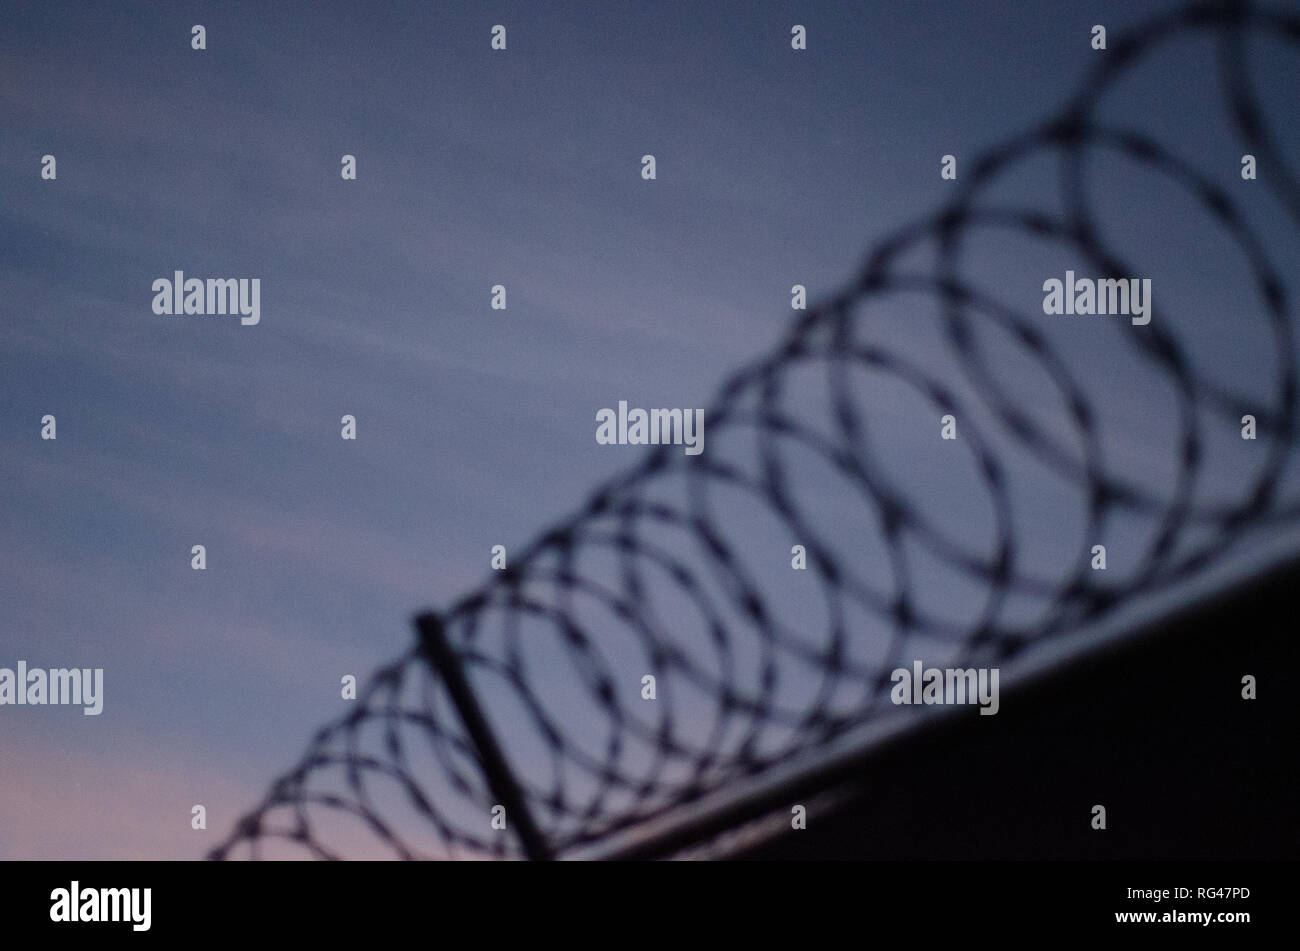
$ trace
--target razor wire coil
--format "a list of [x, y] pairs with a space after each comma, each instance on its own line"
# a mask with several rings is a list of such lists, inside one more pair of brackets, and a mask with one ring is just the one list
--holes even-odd
[[[559, 855], [653, 821], [693, 801], [819, 748], [879, 714], [888, 703], [889, 676], [910, 637], [921, 635], [1002, 661], [1137, 598], [1204, 571], [1248, 530], [1296, 522], [1300, 504], [1284, 492], [1285, 468], [1295, 452], [1297, 384], [1291, 289], [1230, 193], [1147, 135], [1098, 119], [1097, 105], [1109, 87], [1158, 45], [1178, 35], [1209, 35], [1217, 45], [1220, 81], [1237, 136], [1269, 168], [1268, 185], [1293, 225], [1300, 225], [1300, 187], [1247, 79], [1245, 45], [1251, 30], [1300, 47], [1300, 17], [1249, 2], [1201, 2], [1155, 19], [1114, 43], [1100, 66], [1058, 116], [974, 160], [955, 197], [938, 212], [876, 243], [853, 282], [800, 316], [774, 351], [730, 377], [707, 412], [715, 446], [720, 432], [749, 434], [756, 450], [742, 461], [712, 452], [690, 458], [661, 444], [626, 473], [594, 491], [584, 509], [542, 534], [506, 568], [439, 615], [447, 641], [470, 681], [495, 685], [483, 695], [486, 708], [503, 696], [529, 723], [512, 722], [508, 747], [531, 750], [515, 778], [550, 853]], [[1163, 494], [1109, 470], [1103, 425], [1086, 381], [1037, 322], [979, 287], [964, 269], [964, 254], [978, 229], [998, 228], [1071, 247], [1099, 273], [1135, 274], [1103, 237], [1085, 186], [1092, 149], [1119, 155], [1182, 187], [1233, 238], [1256, 286], [1278, 363], [1271, 402], [1243, 398], [1196, 369], [1167, 314], [1156, 308], [1148, 325], [1124, 334], [1137, 353], [1177, 394], [1177, 476]], [[486, 816], [498, 796], [425, 648], [419, 644], [374, 674], [352, 712], [318, 731], [301, 760], [211, 854], [213, 858], [264, 858], [271, 843], [317, 858], [348, 857], [322, 830], [322, 816], [347, 817], [381, 853], [399, 858], [526, 855], [517, 834], [492, 832]], [[865, 306], [898, 293], [937, 301], [945, 338], [997, 433], [1078, 492], [1089, 537], [1111, 518], [1141, 516], [1156, 526], [1136, 572], [1119, 582], [1095, 578], [1085, 545], [1062, 578], [1024, 561], [1009, 473], [995, 439], [968, 419], [968, 405], [953, 382], [866, 333]], [[943, 413], [963, 418], [963, 436], [993, 516], [990, 544], [974, 547], [948, 535], [880, 466], [871, 413], [855, 391], [856, 374], [886, 374]], [[774, 600], [714, 510], [713, 498], [725, 489], [775, 518], [806, 548], [809, 569], [827, 609], [827, 636], [815, 644], [779, 623]], [[871, 516], [888, 553], [889, 583], [855, 573], [797, 495], [790, 454], [822, 462]], [[1249, 412], [1266, 444], [1259, 467], [1232, 500], [1198, 500], [1198, 481], [1207, 453], [1205, 419], [1233, 422]], [[984, 327], [997, 327], [1051, 378], [1071, 428], [1044, 427], [1007, 390], [979, 337]], [[634, 705], [610, 655], [610, 628], [595, 629], [582, 618], [593, 605], [615, 622], [659, 680], [709, 699], [710, 713], [676, 714], [667, 688], [650, 718]], [[1026, 157], [1045, 153], [1060, 156], [1062, 213], [980, 203], [990, 184]], [[580, 726], [601, 739], [575, 740], [575, 721], [546, 703], [544, 674], [529, 668], [529, 642], [547, 628], [602, 721]], [[913, 591], [916, 547], [981, 588], [980, 604], [960, 624], [936, 617]], [[816, 369], [826, 386], [825, 415], [811, 423], [787, 403], [798, 371]], [[664, 583], [695, 615], [703, 637], [683, 646], [651, 592]], [[855, 655], [854, 615], [874, 616], [883, 654], [868, 662]], [[783, 704], [778, 687], [792, 663], [804, 671], [807, 699]], [[1026, 596], [1047, 605], [1032, 625], [1006, 619], [1005, 605]], [[908, 252], [929, 242], [939, 251], [932, 271], [902, 265]], [[596, 555], [617, 571], [614, 582], [584, 567]], [[387, 816], [395, 796], [411, 817], [402, 824]], [[683, 488], [668, 500], [658, 488], [672, 478]]]

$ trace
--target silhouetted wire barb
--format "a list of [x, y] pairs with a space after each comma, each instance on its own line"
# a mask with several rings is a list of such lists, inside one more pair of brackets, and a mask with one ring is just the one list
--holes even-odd
[[[800, 317], [777, 350], [731, 377], [706, 413], [712, 446], [741, 434], [752, 440], [752, 459], [724, 449], [687, 457], [675, 446], [658, 446], [630, 471], [595, 491], [582, 511], [548, 531], [488, 582], [438, 615], [422, 616], [417, 646], [373, 676], [351, 713], [317, 732], [300, 763], [278, 781], [211, 857], [552, 857], [643, 827], [692, 802], [816, 750], [889, 709], [890, 671], [911, 661], [904, 649], [920, 635], [951, 646], [959, 657], [1001, 660], [1208, 567], [1248, 530], [1294, 522], [1300, 511], [1279, 489], [1295, 445], [1297, 385], [1289, 290], [1230, 194], [1150, 137], [1103, 123], [1095, 113], [1104, 92], [1152, 48], [1178, 35], [1213, 37], [1228, 114], [1284, 212], [1300, 226], [1300, 188], [1246, 79], [1245, 42], [1252, 31], [1300, 46], [1300, 17], [1249, 3], [1198, 3], [1160, 17], [1113, 43], [1080, 93], [1056, 118], [972, 161], [954, 199], [938, 213], [876, 244], [853, 283]], [[1102, 420], [1083, 374], [1053, 348], [1040, 314], [1021, 314], [974, 285], [962, 268], [975, 229], [1002, 228], [1067, 247], [1100, 274], [1140, 274], [1102, 240], [1085, 184], [1093, 150], [1115, 153], [1182, 187], [1232, 237], [1258, 288], [1277, 360], [1272, 400], [1244, 399], [1198, 370], [1163, 312], [1123, 336], [1177, 395], [1177, 472], [1166, 492], [1122, 476], [1107, 463]], [[973, 547], [950, 535], [883, 471], [871, 431], [882, 411], [862, 401], [853, 380], [864, 371], [887, 375], [963, 422], [962, 438], [993, 513], [991, 544]], [[1016, 494], [999, 440], [1007, 440], [1077, 492], [1084, 513], [1083, 546], [1062, 577], [1028, 559], [1013, 513]], [[826, 637], [815, 643], [779, 620], [782, 592], [763, 588], [753, 553], [715, 509], [720, 494], [776, 521], [806, 550], [810, 576], [824, 599]], [[899, 294], [929, 296], [970, 391], [1001, 432], [988, 434], [958, 386], [866, 333], [865, 305]], [[815, 459], [839, 480], [838, 496], [873, 517], [884, 545], [892, 587], [845, 556], [801, 496], [793, 468]], [[1206, 420], [1233, 427], [1245, 413], [1257, 418], [1261, 451], [1235, 499], [1206, 501], [1196, 495], [1207, 453]], [[996, 326], [1042, 368], [1057, 390], [1068, 427], [1038, 421], [1008, 389], [978, 331]], [[1061, 157], [1063, 214], [976, 204], [992, 182], [1010, 167], [1044, 151]], [[939, 617], [915, 597], [916, 549], [980, 587], [979, 603], [961, 623]], [[1117, 581], [1089, 568], [1089, 545], [1108, 520], [1123, 515], [1155, 526], [1136, 570]], [[810, 422], [789, 397], [806, 398], [809, 367], [824, 381], [828, 411]], [[929, 242], [940, 251], [931, 273], [903, 270], [907, 252]], [[1016, 598], [1034, 598], [1044, 607], [1033, 621], [1013, 620], [1006, 607]], [[642, 699], [629, 670], [656, 676], [659, 695], [652, 705]], [[861, 648], [863, 616], [874, 617], [873, 653]], [[505, 832], [490, 825], [494, 805], [504, 807]], [[793, 682], [801, 686], [796, 703], [782, 693]], [[577, 688], [557, 693], [556, 677]]]

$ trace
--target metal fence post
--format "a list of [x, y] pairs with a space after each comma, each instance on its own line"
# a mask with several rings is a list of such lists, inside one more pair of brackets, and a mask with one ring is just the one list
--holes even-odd
[[549, 860], [555, 857], [528, 809], [522, 787], [517, 782], [463, 671], [458, 657], [447, 642], [442, 617], [427, 611], [415, 619], [422, 649], [442, 679], [474, 745], [490, 789], [514, 822], [525, 852], [530, 860]]

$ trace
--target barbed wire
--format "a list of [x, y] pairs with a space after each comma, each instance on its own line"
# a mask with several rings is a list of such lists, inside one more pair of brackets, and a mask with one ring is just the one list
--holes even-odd
[[[1248, 2], [1202, 2], [1162, 15], [1113, 42], [1098, 68], [1059, 115], [973, 161], [954, 198], [935, 214], [877, 243], [852, 283], [799, 317], [777, 349], [728, 379], [707, 411], [711, 449], [696, 457], [659, 445], [628, 472], [595, 490], [582, 510], [544, 533], [489, 581], [422, 625], [425, 635], [410, 651], [374, 674], [351, 713], [319, 730], [300, 761], [211, 854], [212, 858], [319, 857], [469, 858], [561, 855], [619, 833], [646, 827], [684, 805], [806, 756], [889, 709], [890, 673], [926, 642], [955, 660], [989, 656], [1000, 661], [1208, 568], [1251, 530], [1295, 522], [1300, 508], [1282, 489], [1295, 448], [1297, 386], [1290, 289], [1269, 259], [1265, 242], [1229, 192], [1149, 135], [1102, 121], [1098, 111], [1107, 91], [1155, 47], [1181, 36], [1207, 36], [1217, 45], [1219, 77], [1235, 133], [1267, 172], [1262, 177], [1293, 224], [1300, 224], [1300, 189], [1249, 82], [1245, 53], [1249, 32], [1300, 46], [1300, 16]], [[1181, 188], [1231, 238], [1253, 281], [1277, 363], [1269, 400], [1234, 393], [1196, 365], [1172, 315], [1156, 305], [1149, 325], [1121, 329], [1124, 342], [1173, 391], [1174, 475], [1166, 486], [1120, 472], [1093, 387], [1113, 385], [1065, 358], [1037, 315], [1007, 305], [967, 276], [967, 253], [976, 230], [997, 229], [1064, 248], [1102, 274], [1141, 274], [1105, 240], [1085, 182], [1098, 154], [1120, 157]], [[984, 544], [971, 544], [909, 495], [910, 482], [889, 477], [880, 445], [889, 441], [880, 406], [862, 398], [869, 375], [885, 377], [961, 423], [961, 439], [991, 517]], [[1025, 518], [1015, 475], [1026, 459], [1072, 490], [1079, 507], [1079, 550], [1053, 570], [1033, 554], [1024, 528], [1057, 534], [1061, 527]], [[925, 366], [867, 318], [901, 299], [931, 300], [958, 375]], [[804, 545], [811, 579], [798, 598], [817, 598], [824, 636], [780, 618], [793, 593], [764, 583], [760, 536]], [[1232, 498], [1202, 498], [1213, 426], [1237, 426], [1246, 414], [1258, 421], [1258, 447]], [[1061, 211], [991, 204], [986, 197], [1007, 170], [1042, 154], [1058, 156]], [[1018, 399], [988, 351], [988, 333], [999, 333], [1048, 378], [1061, 411], [1050, 423]], [[1092, 570], [1092, 543], [1116, 520], [1148, 526], [1146, 545], [1126, 576]], [[939, 566], [965, 580], [962, 616], [946, 619], [918, 590], [920, 575]], [[880, 557], [862, 556], [857, 530], [871, 524]], [[828, 497], [862, 512], [828, 518], [819, 508]], [[930, 269], [908, 264], [925, 247], [936, 252]], [[505, 831], [491, 825], [498, 805], [509, 805]], [[656, 678], [653, 704], [642, 697], [646, 674]], [[518, 796], [503, 804], [502, 782]]]

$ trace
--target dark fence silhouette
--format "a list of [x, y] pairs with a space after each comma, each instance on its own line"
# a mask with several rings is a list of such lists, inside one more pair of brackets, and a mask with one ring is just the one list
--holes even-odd
[[[944, 644], [952, 662], [1008, 661], [1030, 645], [1063, 635], [1202, 572], [1259, 529], [1293, 526], [1300, 509], [1283, 491], [1287, 464], [1295, 448], [1297, 388], [1288, 285], [1230, 192], [1149, 137], [1099, 120], [1096, 107], [1110, 86], [1159, 44], [1190, 33], [1213, 38], [1225, 101], [1243, 151], [1254, 154], [1281, 213], [1300, 225], [1300, 188], [1249, 85], [1245, 45], [1256, 34], [1300, 46], [1300, 17], [1249, 2], [1188, 5], [1111, 42], [1097, 69], [1057, 117], [965, 164], [952, 200], [937, 213], [875, 245], [853, 282], [800, 316], [776, 350], [728, 379], [705, 415], [713, 448], [693, 457], [670, 445], [656, 447], [634, 469], [595, 490], [582, 510], [544, 533], [490, 580], [443, 611], [421, 616], [413, 649], [374, 674], [350, 713], [318, 731], [298, 765], [279, 779], [211, 857], [549, 857], [577, 855], [618, 838], [647, 854], [663, 823], [688, 805], [733, 792], [733, 806], [691, 832], [706, 837], [742, 817], [745, 785], [798, 764], [888, 711], [891, 669], [911, 662], [917, 637]], [[1122, 475], [1107, 459], [1105, 426], [1089, 391], [1108, 383], [1077, 372], [1044, 331], [1044, 315], [1007, 306], [963, 274], [963, 254], [976, 228], [1000, 227], [1065, 247], [1096, 274], [1141, 274], [1103, 241], [1085, 184], [1088, 155], [1098, 149], [1122, 156], [1184, 189], [1233, 238], [1249, 270], [1276, 356], [1271, 399], [1246, 399], [1198, 370], [1171, 315], [1156, 307], [1149, 326], [1123, 326], [1124, 340], [1177, 396], [1175, 478], [1155, 487]], [[988, 545], [963, 544], [885, 473], [870, 433], [876, 414], [854, 382], [862, 371], [889, 376], [928, 401], [935, 413], [956, 417], [995, 526]], [[1007, 471], [1010, 445], [1072, 489], [1083, 516], [1082, 547], [1053, 572], [1027, 555], [1024, 532], [1054, 529], [1014, 516], [1017, 489]], [[753, 547], [728, 519], [743, 504], [806, 548], [808, 582], [822, 604], [824, 637], [813, 641], [781, 618], [784, 593], [760, 582]], [[960, 386], [871, 335], [866, 306], [899, 294], [927, 296], [939, 309], [943, 338], [961, 367]], [[838, 484], [837, 499], [858, 506], [876, 524], [889, 578], [845, 555], [855, 545], [813, 513], [794, 472], [811, 459]], [[995, 326], [1052, 380], [1066, 423], [1046, 424], [1009, 392], [980, 335]], [[998, 174], [1037, 152], [1055, 155], [1062, 171], [1059, 214], [982, 203]], [[1211, 447], [1206, 427], [1236, 427], [1247, 413], [1257, 420], [1258, 438], [1233, 497], [1207, 501], [1197, 491]], [[1113, 518], [1150, 525], [1136, 569], [1120, 577], [1091, 569], [1090, 543]], [[917, 550], [976, 590], [961, 621], [939, 618], [915, 593]], [[922, 244], [938, 251], [929, 271], [901, 263]], [[656, 677], [657, 698], [647, 702], [633, 670]], [[578, 686], [557, 701], [551, 683], [561, 675]], [[1030, 620], [1009, 606], [1027, 600], [1038, 606]], [[496, 806], [504, 808], [505, 829], [492, 827]]]

